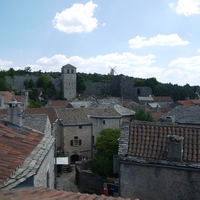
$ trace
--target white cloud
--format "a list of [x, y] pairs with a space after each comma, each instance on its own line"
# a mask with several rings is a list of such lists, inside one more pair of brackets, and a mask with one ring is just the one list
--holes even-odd
[[96, 28], [97, 28], [98, 22], [99, 21], [95, 18], [93, 16], [95, 9], [99, 5], [92, 3], [94, 2], [90, 1], [85, 4], [72, 4], [74, 5], [70, 8], [65, 9], [65, 10], [60, 13], [57, 13], [53, 20], [53, 23], [54, 27], [60, 31], [67, 33], [73, 33], [90, 32]]
[[87, 73], [93, 73], [108, 74], [110, 69], [109, 66], [117, 66], [117, 69], [118, 73], [127, 74], [141, 73], [141, 66], [150, 72], [152, 71], [148, 69], [149, 66], [155, 62], [155, 55], [150, 54], [145, 56], [138, 56], [134, 54], [127, 52], [126, 52], [122, 54], [116, 53], [104, 55], [99, 55], [95, 57], [85, 58], [84, 58], [77, 56], [73, 56], [69, 58], [63, 55], [55, 55], [49, 58], [45, 57], [41, 58], [36, 62], [43, 70], [44, 71], [57, 71], [64, 65], [68, 63], [69, 63], [77, 67], [77, 71]]
[[186, 84], [184, 83], [188, 83], [191, 85], [199, 85], [200, 83], [200, 78], [199, 80], [200, 74], [200, 56], [196, 56], [187, 58], [180, 57], [174, 60], [169, 63], [169, 66], [172, 67], [170, 71], [169, 69], [169, 73], [171, 70], [171, 74], [174, 79], [174, 81], [179, 79], [179, 83]]
[[185, 85], [187, 82], [191, 85], [200, 85], [200, 78], [200, 56], [198, 56], [187, 58], [178, 58], [170, 62], [168, 68], [163, 68], [159, 66], [156, 66], [156, 56], [151, 54], [143, 56], [139, 56], [129, 52], [125, 52], [121, 54], [115, 53], [104, 55], [98, 55], [95, 57], [85, 58], [78, 56], [73, 56], [68, 58], [64, 55], [55, 55], [51, 57], [44, 57], [38, 60], [35, 65], [29, 65], [35, 71], [39, 70], [46, 71], [61, 71], [62, 66], [69, 63], [77, 67], [78, 72], [90, 73], [109, 74], [110, 70], [109, 66], [113, 67], [116, 66], [115, 71], [116, 69], [117, 74], [123, 74], [129, 76], [140, 78], [148, 78], [155, 77], [158, 81], [163, 83], [167, 83], [171, 82], [173, 84]]
[[182, 14], [186, 16], [188, 16], [196, 14], [200, 14], [200, 1], [198, 0], [178, 0], [178, 2], [176, 6], [172, 3], [169, 4], [170, 7], [175, 10], [178, 14]]
[[173, 46], [184, 45], [188, 45], [189, 43], [189, 41], [185, 41], [180, 38], [177, 34], [166, 35], [162, 35], [158, 34], [157, 36], [148, 39], [147, 41], [146, 37], [137, 36], [129, 41], [130, 48], [134, 49], [139, 48], [141, 48], [145, 46]]
[[3, 60], [0, 59], [0, 70], [8, 70], [8, 66], [12, 65], [13, 63], [11, 61]]
[[199, 52], [200, 54], [200, 48], [196, 50], [198, 51], [196, 52]]

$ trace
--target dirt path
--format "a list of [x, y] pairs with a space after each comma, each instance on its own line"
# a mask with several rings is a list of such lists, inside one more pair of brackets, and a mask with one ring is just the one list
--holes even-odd
[[73, 171], [72, 169], [72, 172], [69, 172], [60, 174], [59, 178], [58, 176], [57, 179], [57, 189], [67, 191], [78, 192], [77, 184], [76, 186], [75, 183], [75, 167], [72, 167]]

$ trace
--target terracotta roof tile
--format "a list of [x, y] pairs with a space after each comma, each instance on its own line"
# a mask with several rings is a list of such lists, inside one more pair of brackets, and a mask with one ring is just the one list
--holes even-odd
[[0, 94], [4, 95], [4, 100], [5, 102], [9, 102], [12, 101], [13, 97], [13, 94], [11, 92], [7, 91], [0, 91]]
[[137, 157], [143, 159], [147, 158], [154, 160], [167, 160], [167, 156], [166, 153], [167, 147], [168, 135], [172, 135], [183, 136], [183, 159], [182, 157], [183, 162], [196, 163], [200, 161], [200, 126], [193, 127], [195, 126], [172, 125], [159, 123], [154, 123], [138, 121], [134, 121], [129, 125], [130, 131], [128, 144], [128, 156]]
[[50, 105], [50, 107], [66, 107], [69, 103], [71, 101], [65, 100], [51, 100]]
[[[31, 131], [23, 132], [12, 129], [8, 127], [2, 123], [0, 123], [0, 153], [1, 151], [0, 158], [0, 169], [1, 167], [0, 174], [0, 186], [7, 179], [12, 172], [16, 170], [16, 169], [24, 160], [30, 153], [41, 140], [42, 139], [44, 135], [40, 133]], [[10, 169], [9, 171], [7, 170]]]
[[193, 102], [189, 100], [186, 100], [182, 101], [178, 101], [181, 105], [186, 106], [193, 106], [197, 105]]
[[25, 100], [26, 100], [24, 96], [18, 95], [16, 95], [14, 96], [17, 102], [25, 102]]
[[103, 195], [89, 194], [74, 193], [72, 192], [60, 191], [53, 189], [51, 189], [40, 187], [36, 188], [29, 188], [17, 190], [5, 191], [0, 191], [0, 199], [2, 200], [6, 200], [10, 199], [15, 200], [22, 200], [20, 199], [27, 200], [72, 200], [117, 200], [131, 200], [128, 198], [124, 199], [120, 197], [107, 197]]

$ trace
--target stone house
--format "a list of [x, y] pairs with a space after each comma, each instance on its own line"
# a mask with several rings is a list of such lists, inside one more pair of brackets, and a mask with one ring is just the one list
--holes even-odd
[[0, 162], [0, 190], [4, 190], [17, 189], [27, 187], [38, 187], [42, 186], [45, 187], [54, 188], [55, 181], [54, 168], [55, 139], [50, 135], [45, 135], [37, 131], [30, 130], [26, 128], [22, 127], [16, 129], [8, 123], [5, 125], [4, 123], [0, 123], [0, 147], [1, 151]]
[[153, 99], [155, 103], [157, 103], [162, 107], [168, 107], [174, 102], [172, 98], [168, 96], [153, 96]]
[[186, 126], [174, 124], [155, 123], [136, 121], [134, 122], [123, 124], [119, 141], [119, 149], [118, 153], [119, 165], [119, 184], [120, 196], [124, 197], [130, 197], [134, 199], [136, 198], [145, 200], [166, 199], [182, 200], [191, 199], [195, 200], [200, 199], [200, 184], [199, 180], [200, 174], [200, 126]]
[[121, 116], [113, 109], [88, 108], [56, 108], [56, 109], [60, 124], [60, 140], [61, 148], [65, 155], [69, 157], [69, 163], [73, 163], [79, 159], [84, 158], [91, 159], [93, 154], [92, 146], [95, 142], [98, 135], [101, 130], [108, 128], [120, 128], [120, 122]]
[[24, 115], [27, 116], [25, 115], [30, 115], [34, 116], [33, 115], [37, 118], [37, 116], [42, 115], [47, 115], [49, 119], [50, 125], [48, 125], [48, 129], [50, 128], [51, 135], [56, 138], [56, 146], [59, 147], [60, 147], [60, 126], [58, 122], [58, 119], [57, 114], [55, 108], [51, 107], [44, 107], [42, 108], [26, 108], [24, 111]]

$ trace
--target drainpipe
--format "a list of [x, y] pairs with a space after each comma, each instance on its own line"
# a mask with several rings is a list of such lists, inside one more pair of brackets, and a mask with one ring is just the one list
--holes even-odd
[[54, 161], [55, 159], [54, 166], [54, 182], [55, 180], [54, 184], [54, 188], [57, 189], [57, 151], [56, 138], [55, 140], [54, 149], [55, 147], [54, 152]]

